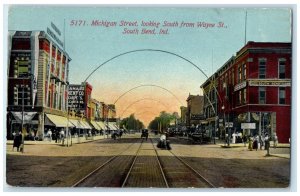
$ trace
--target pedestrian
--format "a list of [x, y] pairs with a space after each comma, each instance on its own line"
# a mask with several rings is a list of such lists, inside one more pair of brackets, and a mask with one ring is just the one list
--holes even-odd
[[257, 152], [258, 148], [258, 136], [255, 136], [253, 140], [253, 150], [254, 148]]
[[34, 130], [31, 130], [30, 133], [31, 140], [35, 141], [35, 135]]
[[15, 147], [17, 148], [17, 152], [19, 152], [21, 143], [22, 143], [22, 137], [21, 130], [19, 133], [15, 134], [13, 142], [13, 152]]
[[245, 146], [246, 148], [247, 138], [246, 134], [244, 134], [242, 139], [244, 144], [244, 148]]
[[253, 149], [253, 137], [251, 136], [250, 135], [249, 140], [248, 148], [251, 152]]
[[273, 140], [274, 144], [273, 143], [274, 147], [275, 148], [276, 148], [278, 144], [278, 138], [276, 134], [274, 136], [274, 142]]
[[232, 143], [235, 144], [236, 142], [236, 135], [235, 131], [232, 135]]
[[49, 136], [49, 140], [51, 143], [52, 139], [52, 132], [50, 128], [47, 133], [48, 138]]

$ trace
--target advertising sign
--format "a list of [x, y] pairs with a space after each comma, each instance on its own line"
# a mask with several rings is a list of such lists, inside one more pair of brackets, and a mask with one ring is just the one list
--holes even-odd
[[69, 87], [68, 104], [69, 109], [82, 110], [86, 109], [85, 108], [84, 102], [85, 98], [85, 90], [84, 86], [80, 85], [70, 85]]
[[244, 129], [256, 129], [256, 124], [254, 123], [241, 123], [241, 128]]

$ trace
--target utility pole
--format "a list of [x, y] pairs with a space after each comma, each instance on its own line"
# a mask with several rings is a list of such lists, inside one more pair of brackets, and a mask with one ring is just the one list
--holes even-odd
[[21, 142], [22, 148], [20, 149], [23, 154], [24, 152], [24, 145], [25, 135], [24, 131], [25, 133], [24, 128], [24, 84], [25, 86], [24, 81], [24, 77], [22, 80], [23, 85], [22, 83], [22, 113], [21, 124], [21, 128], [22, 140]]

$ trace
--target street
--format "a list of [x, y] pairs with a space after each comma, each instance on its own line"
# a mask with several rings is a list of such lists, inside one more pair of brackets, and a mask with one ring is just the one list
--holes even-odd
[[[213, 144], [192, 144], [187, 140], [180, 138], [170, 137], [172, 150], [163, 150], [156, 147], [157, 142], [159, 137], [151, 134], [147, 141], [140, 138], [140, 133], [134, 134], [127, 134], [123, 137], [116, 140], [109, 138], [102, 139], [80, 144], [74, 144], [70, 147], [66, 147], [56, 144], [44, 144], [25, 145], [26, 153], [13, 152], [10, 144], [7, 145], [6, 170], [6, 183], [12, 186], [31, 187], [122, 187], [146, 188], [148, 187], [161, 188], [186, 188], [190, 187], [199, 188], [221, 188], [285, 188], [289, 186], [290, 178], [290, 159], [276, 156], [266, 156], [266, 150], [250, 151], [242, 145], [234, 145], [230, 148], [222, 148], [221, 143]], [[93, 171], [96, 171], [87, 178], [84, 178]], [[185, 165], [189, 165], [192, 169], [189, 168]]]

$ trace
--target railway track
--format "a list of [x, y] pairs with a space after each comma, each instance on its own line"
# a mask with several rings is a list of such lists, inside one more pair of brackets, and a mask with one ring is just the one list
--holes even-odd
[[120, 153], [110, 158], [91, 172], [76, 182], [72, 187], [102, 187], [143, 188], [153, 187], [158, 188], [185, 188], [189, 187], [200, 188], [215, 188], [215, 186], [211, 183], [196, 170], [187, 163], [186, 161], [179, 157], [171, 151], [167, 150], [157, 150], [151, 138], [148, 141], [137, 139], [138, 142], [133, 143]]
[[[210, 181], [203, 176], [195, 169], [189, 164], [181, 158], [175, 154], [170, 150], [163, 150], [164, 152], [163, 154], [165, 155], [170, 154], [176, 159], [179, 161], [191, 172], [190, 175], [184, 175], [187, 176], [195, 176], [203, 183], [199, 183], [199, 188], [200, 187], [203, 188], [216, 188]], [[167, 164], [160, 164], [163, 165], [165, 169], [168, 176], [168, 180], [174, 182], [171, 184], [176, 184], [176, 181], [174, 181], [174, 177], [171, 176], [173, 175], [168, 174]], [[160, 160], [160, 162], [164, 162], [161, 160], [164, 158], [159, 158], [159, 156], [151, 138], [151, 141], [156, 152], [158, 160]], [[174, 158], [173, 160], [169, 159], [169, 161], [165, 161], [165, 162], [174, 163]], [[176, 171], [173, 171], [169, 173], [176, 173]], [[196, 182], [192, 178], [190, 182], [192, 181]], [[189, 180], [190, 179], [186, 179], [187, 183]], [[183, 170], [182, 174], [184, 172]], [[196, 185], [198, 184], [196, 183], [195, 183]], [[196, 186], [194, 187], [198, 187], [198, 186]], [[204, 187], [202, 186], [205, 185]], [[195, 186], [191, 186], [193, 187]], [[179, 170], [179, 167], [178, 168]]]
[[129, 150], [134, 144], [130, 145], [129, 147], [119, 154], [112, 157], [81, 179], [76, 182], [72, 187], [120, 187], [124, 188], [133, 187], [145, 188], [152, 187], [164, 187], [168, 188], [168, 185], [162, 170], [160, 163], [151, 143], [138, 139], [138, 141], [141, 141], [138, 148], [133, 148], [130, 153], [135, 155], [126, 156], [123, 154]]
[[[89, 173], [72, 185], [72, 187], [90, 187], [97, 186], [93, 183], [89, 184], [89, 179], [93, 179], [97, 178], [97, 174], [101, 172], [100, 171], [109, 166], [109, 163], [111, 163], [119, 157], [124, 153], [128, 151], [135, 143], [132, 143], [130, 146], [123, 151], [116, 155], [110, 158], [104, 163], [99, 166], [95, 169]], [[142, 143], [141, 141], [141, 144], [139, 148], [141, 147]], [[112, 184], [109, 186], [113, 186]], [[106, 168], [109, 169], [111, 168]]]

